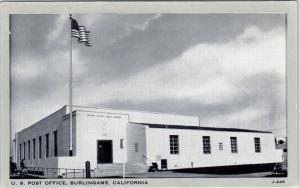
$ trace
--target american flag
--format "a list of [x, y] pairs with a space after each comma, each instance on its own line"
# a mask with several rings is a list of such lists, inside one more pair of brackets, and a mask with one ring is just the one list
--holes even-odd
[[72, 37], [73, 37], [77, 38], [79, 43], [83, 43], [87, 46], [92, 46], [91, 42], [90, 41], [90, 31], [86, 31], [86, 28], [83, 26], [79, 26], [77, 21], [75, 19], [71, 18], [70, 17], [71, 21], [71, 31]]

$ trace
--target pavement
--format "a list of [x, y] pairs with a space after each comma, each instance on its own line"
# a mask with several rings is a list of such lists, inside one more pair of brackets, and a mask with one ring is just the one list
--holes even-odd
[[[213, 174], [193, 173], [187, 173], [168, 171], [160, 171], [156, 172], [151, 172], [135, 174], [126, 174], [125, 178], [250, 178], [269, 177], [273, 177], [272, 172], [260, 172], [256, 173], [238, 174]], [[29, 175], [25, 177], [15, 176], [10, 177], [13, 179], [28, 179], [43, 178], [41, 177]], [[93, 179], [96, 178], [122, 178], [121, 174], [120, 176], [102, 177], [92, 177]], [[280, 176], [280, 175], [277, 177], [286, 177], [284, 176]]]
[[[207, 174], [187, 173], [183, 173], [168, 171], [160, 171], [158, 172], [151, 172], [140, 174], [128, 174], [127, 173], [126, 178], [237, 178], [235, 177], [244, 178], [249, 178], [254, 177], [252, 178], [259, 177], [266, 177], [272, 175], [272, 172], [261, 172], [257, 173], [239, 174]], [[122, 178], [120, 177], [110, 177], [113, 178]]]

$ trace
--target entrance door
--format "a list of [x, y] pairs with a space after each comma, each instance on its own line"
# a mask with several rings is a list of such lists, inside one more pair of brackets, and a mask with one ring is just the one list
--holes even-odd
[[164, 169], [168, 169], [167, 164], [167, 159], [161, 159], [161, 169], [163, 170]]
[[112, 163], [112, 140], [98, 140], [97, 143], [97, 163]]

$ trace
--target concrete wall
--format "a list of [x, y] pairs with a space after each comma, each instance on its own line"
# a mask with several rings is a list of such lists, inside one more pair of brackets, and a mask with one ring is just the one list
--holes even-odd
[[[233, 132], [219, 131], [208, 131], [198, 130], [176, 129], [146, 128], [147, 156], [150, 160], [155, 161], [160, 165], [160, 159], [167, 159], [169, 169], [216, 166], [231, 165], [250, 164], [265, 163], [282, 162], [282, 151], [275, 149], [274, 134], [254, 133]], [[169, 135], [179, 135], [179, 154], [170, 154]], [[211, 154], [203, 154], [202, 136], [210, 136], [211, 148]], [[237, 137], [238, 153], [231, 153], [230, 136]], [[254, 149], [254, 137], [259, 137], [261, 144], [261, 153], [256, 153]], [[219, 151], [219, 145], [220, 141], [223, 145], [223, 150]]]
[[[91, 168], [97, 168], [97, 140], [112, 140], [113, 148], [113, 163], [122, 163], [123, 161], [127, 162], [127, 158], [126, 143], [127, 143], [126, 136], [126, 126], [128, 122], [128, 115], [109, 113], [87, 112], [85, 111], [76, 111], [76, 156], [71, 158], [77, 158], [76, 163], [84, 165], [84, 162], [88, 160], [91, 162]], [[120, 139], [124, 139], [124, 149], [120, 149]]]
[[199, 118], [196, 116], [187, 116], [175, 114], [160, 113], [152, 112], [135, 111], [123, 110], [118, 110], [101, 108], [97, 108], [81, 107], [76, 106], [72, 109], [74, 110], [83, 111], [89, 112], [88, 111], [104, 113], [121, 114], [125, 115], [129, 115], [129, 122], [132, 123], [142, 123], [163, 124], [171, 124], [175, 125], [192, 126], [199, 126]]
[[[58, 142], [59, 140], [58, 147], [58, 156], [69, 156], [70, 142], [70, 126], [69, 115], [64, 115], [66, 116], [63, 116], [61, 125], [58, 130]], [[76, 143], [77, 139], [76, 134], [76, 129], [77, 125], [76, 120], [76, 112], [73, 112], [72, 138], [73, 146], [73, 156], [75, 156], [77, 151], [76, 152], [77, 147]]]
[[[67, 114], [67, 106], [40, 121], [30, 127], [23, 130], [16, 135], [17, 147], [21, 142], [23, 151], [23, 143], [31, 140], [31, 152], [33, 152], [32, 145], [32, 139], [36, 138], [36, 160], [32, 159], [33, 153], [28, 161], [28, 146], [26, 150], [25, 162], [26, 166], [60, 168], [73, 168], [84, 169], [86, 161], [91, 161], [91, 169], [97, 168], [97, 140], [112, 140], [113, 148], [113, 163], [130, 162], [128, 163], [144, 162], [143, 155], [152, 161], [157, 161], [160, 167], [160, 159], [167, 159], [169, 169], [214, 166], [263, 163], [282, 162], [282, 150], [275, 150], [274, 134], [216, 131], [212, 131], [181, 129], [173, 129], [151, 128], [145, 125], [141, 125], [131, 122], [188, 125], [198, 126], [198, 118], [194, 117], [165, 114], [134, 112], [88, 108], [74, 108], [73, 119], [73, 152], [74, 156], [69, 157], [69, 118]], [[170, 154], [169, 135], [179, 135], [179, 154]], [[211, 144], [211, 154], [203, 154], [202, 143], [202, 136], [210, 136]], [[231, 153], [230, 140], [231, 136], [237, 137], [238, 143], [238, 153]], [[53, 131], [58, 130], [58, 157], [54, 157], [54, 140]], [[254, 137], [260, 137], [261, 141], [261, 153], [254, 153]], [[45, 158], [45, 134], [49, 133], [49, 158]], [[39, 159], [38, 152], [38, 137], [42, 135], [42, 159]], [[120, 139], [124, 139], [124, 149], [120, 149]], [[134, 143], [138, 143], [138, 152], [134, 152]], [[219, 143], [223, 143], [223, 150], [219, 151]], [[17, 156], [19, 165], [19, 148], [17, 148]]]
[[[20, 150], [19, 145], [22, 145], [21, 149], [22, 159], [24, 156], [24, 142], [26, 143], [25, 154], [26, 152], [25, 161], [25, 166], [48, 166], [48, 162], [53, 168], [51, 159], [48, 159], [53, 157], [53, 132], [58, 129], [58, 135], [61, 131], [62, 118], [66, 112], [66, 108], [64, 107], [59, 110], [29, 127], [16, 134], [17, 150], [17, 160], [18, 166], [20, 163]], [[49, 135], [49, 158], [45, 159], [46, 153], [45, 155], [46, 137], [47, 132]], [[39, 135], [42, 139], [42, 159], [39, 158]], [[35, 148], [36, 146], [35, 153], [35, 159], [33, 159], [33, 141], [34, 137], [36, 141]], [[31, 144], [30, 153], [31, 151], [30, 159], [28, 159], [28, 143], [29, 139]], [[58, 146], [62, 144], [61, 135], [59, 135], [58, 138]], [[53, 165], [57, 163], [58, 162], [53, 162]], [[53, 160], [56, 161], [58, 160]]]
[[[147, 161], [144, 156], [146, 156], [146, 152], [147, 148], [146, 143], [146, 126], [129, 123], [127, 126], [127, 140], [128, 162], [131, 163], [143, 163]], [[134, 144], [137, 144], [137, 150], [135, 149], [136, 145]]]
[[12, 161], [15, 162], [17, 162], [17, 153], [16, 149], [17, 151], [16, 143], [16, 139], [13, 139], [11, 143], [10, 156], [11, 158], [12, 156]]

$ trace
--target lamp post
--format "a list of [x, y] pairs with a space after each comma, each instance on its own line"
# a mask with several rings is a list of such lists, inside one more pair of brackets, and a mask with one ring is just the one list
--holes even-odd
[[120, 148], [122, 151], [122, 171], [123, 169], [122, 176], [124, 180], [125, 178], [125, 150], [124, 143], [124, 139], [122, 139], [124, 138], [120, 139]]

